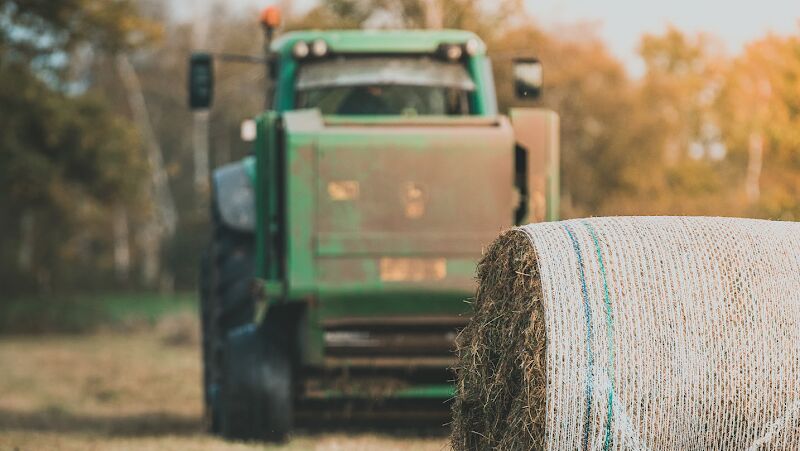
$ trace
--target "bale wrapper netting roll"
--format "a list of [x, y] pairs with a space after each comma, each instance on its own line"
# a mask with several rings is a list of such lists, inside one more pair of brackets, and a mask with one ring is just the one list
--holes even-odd
[[681, 450], [800, 449], [800, 225], [793, 223], [724, 218], [660, 217], [612, 217], [529, 225], [504, 232], [487, 250], [478, 267], [479, 284], [472, 320], [458, 337], [457, 392], [455, 401], [452, 444], [456, 450], [495, 449], [601, 450], [612, 449]]

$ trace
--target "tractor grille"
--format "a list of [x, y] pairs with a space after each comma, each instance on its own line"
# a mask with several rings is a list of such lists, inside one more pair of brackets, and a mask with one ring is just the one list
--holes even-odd
[[387, 318], [346, 318], [322, 323], [325, 328], [324, 336], [325, 354], [327, 363], [335, 363], [339, 359], [346, 359], [350, 362], [361, 362], [375, 364], [390, 365], [394, 362], [398, 363], [410, 359], [418, 364], [450, 366], [444, 362], [452, 362], [455, 338], [458, 330], [465, 322], [464, 318], [452, 317], [391, 317]]

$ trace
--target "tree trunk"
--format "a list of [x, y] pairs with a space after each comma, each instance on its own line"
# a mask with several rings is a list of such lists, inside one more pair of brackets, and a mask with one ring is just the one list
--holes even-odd
[[118, 281], [125, 282], [129, 279], [130, 267], [130, 245], [127, 209], [121, 205], [114, 206], [113, 217], [113, 227], [114, 249], [113, 253], [115, 270]]
[[157, 207], [143, 230], [144, 237], [140, 240], [144, 255], [143, 269], [144, 283], [151, 287], [156, 286], [160, 269], [160, 258], [162, 241], [174, 234], [178, 218], [166, 171], [164, 167], [162, 150], [152, 127], [141, 85], [134, 68], [125, 55], [119, 54], [116, 61], [117, 70], [126, 90], [130, 107], [139, 132], [142, 136], [151, 175], [151, 191]]
[[155, 221], [148, 221], [140, 230], [137, 239], [139, 247], [142, 251], [141, 279], [145, 286], [152, 288], [157, 288], [159, 283], [161, 248], [161, 235], [158, 229], [158, 226]]

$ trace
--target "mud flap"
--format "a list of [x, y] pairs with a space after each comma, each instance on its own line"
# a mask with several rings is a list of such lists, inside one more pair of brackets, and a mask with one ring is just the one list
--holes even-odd
[[223, 352], [223, 365], [220, 398], [220, 422], [222, 435], [226, 438], [236, 440], [262, 440], [276, 442], [285, 440], [292, 426], [293, 418], [293, 399], [291, 362], [287, 351], [286, 340], [277, 327], [269, 327], [268, 322], [259, 326], [252, 323], [230, 331]]

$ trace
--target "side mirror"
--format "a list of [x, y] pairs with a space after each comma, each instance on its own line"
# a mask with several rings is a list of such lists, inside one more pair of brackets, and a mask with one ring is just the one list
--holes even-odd
[[190, 58], [189, 65], [188, 81], [189, 97], [189, 104], [191, 109], [205, 109], [211, 106], [213, 99], [214, 78], [213, 69], [213, 59], [211, 55], [207, 53], [193, 53]]
[[513, 68], [514, 88], [516, 97], [520, 99], [531, 100], [538, 98], [541, 94], [543, 86], [543, 70], [541, 62], [534, 58], [518, 58], [513, 60]]

